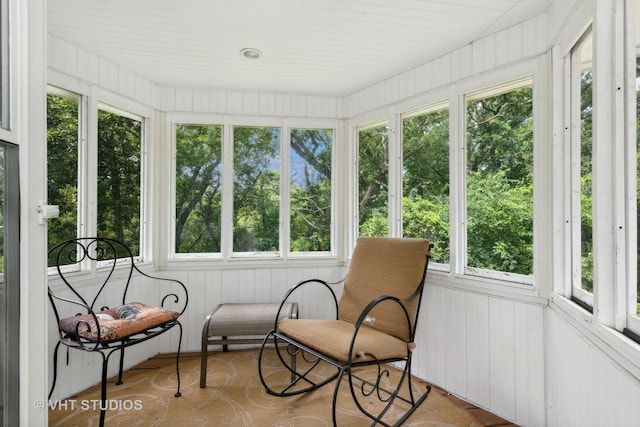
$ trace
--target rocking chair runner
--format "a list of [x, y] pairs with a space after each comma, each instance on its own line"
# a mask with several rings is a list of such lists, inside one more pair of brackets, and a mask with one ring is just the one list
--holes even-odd
[[[338, 402], [338, 394], [343, 378], [347, 378], [351, 396], [359, 410], [376, 424], [390, 425], [385, 417], [393, 406], [408, 406], [403, 415], [394, 421], [394, 425], [401, 425], [427, 397], [431, 389], [428, 385], [422, 395], [416, 398], [411, 373], [411, 360], [417, 321], [431, 246], [429, 241], [422, 239], [361, 237], [357, 241], [339, 302], [334, 291], [327, 282], [317, 279], [306, 280], [299, 283], [285, 294], [282, 305], [295, 291], [314, 283], [328, 289], [336, 306], [336, 319], [293, 319], [275, 320], [274, 329], [265, 336], [259, 355], [259, 374], [263, 385], [268, 393], [277, 396], [291, 396], [311, 391], [336, 380], [333, 399], [333, 424], [337, 425], [336, 407]], [[274, 379], [265, 366], [265, 346], [275, 344], [277, 359], [285, 368], [286, 376]], [[385, 364], [401, 365], [402, 372], [396, 386], [382, 386], [390, 372]], [[357, 375], [358, 368], [377, 367], [377, 379], [370, 381]], [[334, 374], [316, 378], [316, 371], [322, 361], [337, 369]], [[376, 395], [381, 403], [373, 410], [369, 400]], [[304, 363], [297, 363], [289, 356], [302, 355]], [[291, 381], [283, 382], [291, 374]], [[405, 390], [400, 391], [406, 381]]]
[[[180, 396], [179, 358], [182, 336], [182, 325], [177, 319], [186, 310], [188, 295], [185, 285], [177, 280], [152, 276], [140, 270], [134, 263], [132, 252], [125, 244], [113, 239], [94, 237], [72, 239], [59, 244], [49, 251], [49, 259], [55, 263], [56, 272], [62, 283], [49, 286], [49, 297], [58, 326], [59, 338], [54, 351], [53, 380], [49, 394], [50, 399], [56, 384], [58, 351], [61, 344], [68, 348], [101, 354], [102, 360], [102, 378], [101, 389], [100, 426], [104, 425], [105, 418], [107, 387], [107, 368], [109, 359], [114, 352], [120, 351], [119, 371], [117, 384], [122, 384], [124, 349], [160, 335], [177, 326], [179, 331], [176, 361], [177, 385], [176, 397]], [[100, 263], [94, 286], [79, 283], [87, 279], [79, 273], [79, 266], [88, 263]], [[145, 299], [155, 295], [157, 303], [150, 305], [128, 300], [128, 292], [140, 295], [137, 291], [148, 284]], [[111, 296], [121, 294], [117, 301], [108, 301]]]

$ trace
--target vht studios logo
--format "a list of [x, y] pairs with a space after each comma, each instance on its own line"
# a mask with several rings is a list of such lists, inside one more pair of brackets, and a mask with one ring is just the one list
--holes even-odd
[[[65, 400], [52, 400], [48, 401], [48, 409], [53, 410], [74, 410], [78, 409], [83, 410], [98, 410], [121, 411], [138, 411], [143, 409], [142, 400], [107, 400], [103, 403], [100, 399], [82, 400], [67, 399]], [[45, 405], [42, 401], [38, 401], [33, 405], [39, 409], [45, 409]]]

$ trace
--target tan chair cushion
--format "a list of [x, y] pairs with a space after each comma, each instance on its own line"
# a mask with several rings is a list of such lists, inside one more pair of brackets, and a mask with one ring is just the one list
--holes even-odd
[[[343, 363], [348, 360], [350, 344], [354, 333], [354, 324], [339, 320], [297, 319], [283, 319], [278, 324], [278, 331], [319, 352]], [[392, 336], [369, 327], [365, 326], [360, 328], [354, 349], [354, 363], [374, 359], [369, 356], [365, 356], [364, 353], [371, 353], [379, 360], [397, 359], [406, 358], [409, 344]]]
[[[347, 276], [339, 304], [339, 318], [349, 323], [355, 323], [358, 317], [370, 301], [381, 295], [392, 295], [402, 299], [408, 299], [421, 284], [429, 251], [429, 241], [424, 239], [360, 237], [358, 240], [351, 259]], [[410, 339], [406, 319], [398, 304], [385, 303], [372, 311], [372, 327], [406, 341]], [[418, 297], [404, 304], [409, 313], [409, 318], [413, 322], [418, 304]]]

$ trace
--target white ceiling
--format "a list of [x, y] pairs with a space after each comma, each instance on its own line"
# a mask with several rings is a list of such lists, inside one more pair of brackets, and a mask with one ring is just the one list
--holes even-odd
[[[161, 85], [205, 87], [233, 90], [336, 96], [343, 96], [417, 66], [478, 39], [543, 13], [552, 0], [149, 0], [48, 0], [48, 32]], [[264, 54], [259, 60], [249, 60], [239, 53], [245, 47], [257, 48]]]

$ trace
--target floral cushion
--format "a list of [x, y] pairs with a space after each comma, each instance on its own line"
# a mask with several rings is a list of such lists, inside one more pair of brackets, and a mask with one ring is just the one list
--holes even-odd
[[149, 306], [138, 302], [133, 302], [94, 313], [98, 320], [98, 327], [91, 314], [79, 315], [59, 320], [60, 328], [71, 337], [78, 337], [94, 342], [98, 341], [98, 329], [100, 342], [107, 342], [118, 341], [138, 333], [178, 318], [181, 313], [160, 307]]

